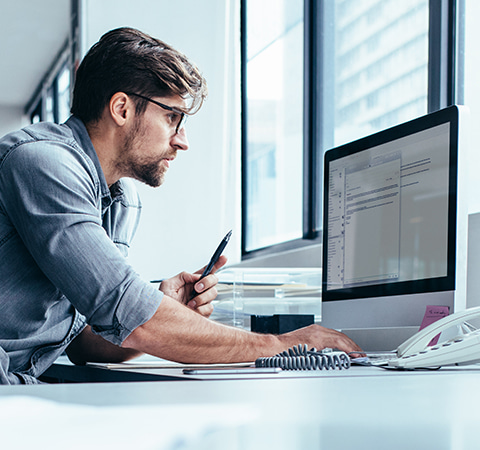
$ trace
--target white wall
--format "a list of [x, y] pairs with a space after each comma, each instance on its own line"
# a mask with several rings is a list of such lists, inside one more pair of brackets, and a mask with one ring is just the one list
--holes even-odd
[[193, 271], [206, 264], [218, 243], [230, 228], [235, 233], [225, 252], [232, 264], [240, 259], [240, 61], [239, 0], [178, 0], [174, 2], [167, 0], [101, 0], [83, 0], [81, 5], [83, 53], [107, 31], [120, 26], [135, 27], [170, 44], [187, 55], [200, 69], [208, 82], [209, 97], [200, 112], [189, 119], [186, 128], [190, 145], [189, 152], [180, 152], [170, 168], [164, 185], [156, 189], [138, 184], [143, 203], [142, 219], [129, 259], [139, 273], [147, 279], [166, 277], [184, 270]]
[[8, 132], [16, 130], [24, 126], [28, 123], [27, 118], [23, 114], [23, 108], [14, 106], [0, 105], [0, 137], [8, 133]]
[[478, 174], [480, 170], [480, 153], [479, 149], [480, 135], [480, 127], [477, 125], [480, 119], [480, 86], [478, 81], [478, 77], [480, 68], [480, 53], [478, 50], [478, 42], [480, 38], [480, 29], [477, 22], [480, 18], [480, 2], [470, 1], [465, 1], [465, 52], [464, 89], [465, 103], [470, 108], [471, 114], [471, 121], [469, 145], [469, 157], [468, 178], [469, 190], [468, 205], [469, 213], [476, 213], [480, 211], [480, 197], [478, 193], [480, 186], [480, 178]]

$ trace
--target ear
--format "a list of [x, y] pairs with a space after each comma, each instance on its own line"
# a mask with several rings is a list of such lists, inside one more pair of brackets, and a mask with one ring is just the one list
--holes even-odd
[[127, 94], [120, 92], [116, 92], [111, 98], [109, 104], [109, 112], [113, 120], [118, 126], [122, 126], [126, 123], [129, 118], [134, 116], [135, 112], [134, 104]]

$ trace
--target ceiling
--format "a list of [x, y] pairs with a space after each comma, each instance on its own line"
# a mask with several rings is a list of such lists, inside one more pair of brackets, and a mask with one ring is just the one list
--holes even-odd
[[24, 107], [31, 98], [40, 82], [54, 61], [56, 56], [63, 46], [69, 34], [70, 18], [70, 0], [0, 0], [0, 68], [0, 106], [9, 106]]

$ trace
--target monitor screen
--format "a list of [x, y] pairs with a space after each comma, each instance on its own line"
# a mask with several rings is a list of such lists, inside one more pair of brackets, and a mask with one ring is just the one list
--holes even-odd
[[[459, 118], [458, 107], [453, 106], [330, 150], [325, 153], [322, 302], [353, 299], [358, 300], [403, 295], [454, 291], [456, 282], [457, 192]], [[428, 302], [435, 305], [435, 298], [429, 297]], [[400, 318], [402, 312], [389, 312]], [[409, 317], [410, 322], [418, 321]], [[445, 304], [443, 299], [437, 303]]]

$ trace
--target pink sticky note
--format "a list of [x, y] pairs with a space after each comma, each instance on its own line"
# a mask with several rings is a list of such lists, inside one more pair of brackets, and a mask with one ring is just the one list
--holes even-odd
[[[430, 305], [426, 307], [426, 311], [421, 324], [419, 331], [440, 319], [449, 315], [449, 306], [440, 306]], [[428, 345], [430, 346], [434, 345], [439, 341], [440, 334], [432, 339]]]

